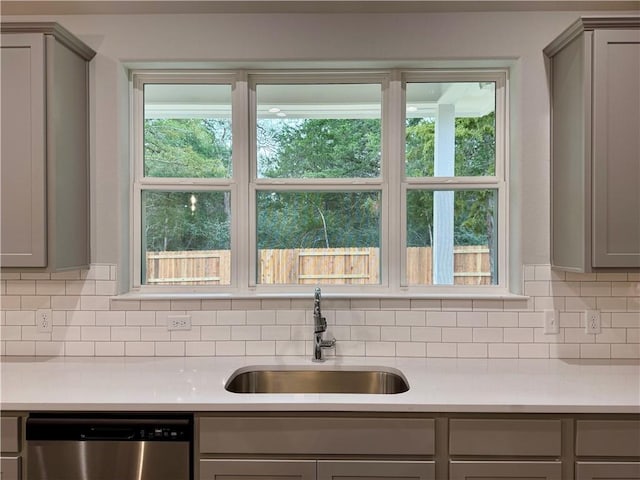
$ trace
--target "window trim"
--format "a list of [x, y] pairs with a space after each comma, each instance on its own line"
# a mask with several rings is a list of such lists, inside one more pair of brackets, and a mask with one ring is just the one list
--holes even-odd
[[[308, 293], [310, 285], [256, 285], [256, 192], [261, 190], [304, 191], [368, 190], [380, 189], [382, 196], [380, 251], [380, 285], [322, 285], [323, 293], [336, 297], [418, 298], [511, 298], [508, 261], [509, 185], [508, 125], [509, 119], [509, 81], [507, 68], [492, 69], [431, 69], [295, 70], [133, 70], [130, 75], [132, 132], [131, 144], [130, 221], [132, 232], [130, 243], [130, 268], [132, 292], [159, 296], [163, 298], [179, 295], [234, 298], [271, 297], [293, 297]], [[258, 179], [255, 146], [256, 97], [255, 85], [268, 83], [279, 84], [283, 82], [316, 84], [327, 83], [381, 83], [381, 105], [382, 144], [380, 177], [375, 178], [347, 179]], [[498, 284], [475, 286], [449, 285], [406, 285], [406, 190], [421, 187], [440, 190], [489, 188], [498, 190], [498, 252]], [[405, 132], [406, 84], [416, 82], [457, 82], [482, 80], [496, 82], [496, 155], [495, 177], [405, 177]], [[168, 190], [223, 190], [231, 193], [231, 285], [188, 286], [184, 285], [160, 286], [142, 284], [141, 192], [145, 189]], [[227, 179], [199, 179], [149, 178], [143, 176], [144, 85], [161, 83], [205, 83], [232, 84], [232, 177]]]

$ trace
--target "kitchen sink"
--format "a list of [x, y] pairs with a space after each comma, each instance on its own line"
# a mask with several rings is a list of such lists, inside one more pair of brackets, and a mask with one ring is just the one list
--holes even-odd
[[408, 382], [400, 371], [388, 368], [354, 368], [337, 369], [290, 367], [245, 367], [234, 372], [225, 386], [226, 391], [245, 394], [252, 393], [303, 393], [320, 394], [324, 393], [345, 394], [395, 394], [405, 392], [409, 390]]

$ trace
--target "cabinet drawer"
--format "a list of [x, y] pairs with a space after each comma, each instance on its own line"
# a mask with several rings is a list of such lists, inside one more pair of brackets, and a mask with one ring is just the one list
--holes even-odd
[[0, 478], [3, 480], [20, 480], [20, 464], [21, 458], [17, 457], [0, 457]]
[[567, 480], [562, 478], [562, 466], [560, 462], [527, 462], [523, 461], [513, 462], [502, 461], [498, 462], [471, 462], [455, 461], [450, 463], [450, 480], [520, 480]]
[[346, 460], [344, 461], [319, 461], [317, 469], [317, 480], [431, 480], [435, 479], [435, 462], [431, 461], [418, 462], [396, 461], [364, 461]]
[[235, 454], [306, 454], [311, 455], [334, 454], [363, 455], [406, 455], [421, 456], [434, 454], [435, 428], [434, 419], [400, 418], [370, 418], [260, 417], [202, 417], [199, 422], [200, 430], [200, 453]]
[[576, 462], [576, 478], [580, 480], [636, 480], [640, 479], [640, 462]]
[[449, 424], [450, 432], [450, 454], [455, 455], [486, 455], [507, 456], [511, 455], [530, 456], [559, 456], [561, 452], [561, 420], [539, 420], [475, 419], [451, 419]]
[[2, 417], [0, 420], [0, 443], [2, 452], [12, 453], [16, 453], [20, 451], [19, 422], [20, 421], [19, 417]]
[[640, 456], [640, 421], [636, 420], [578, 420], [576, 424], [576, 455], [581, 456]]
[[231, 479], [238, 480], [254, 480], [259, 478], [261, 480], [315, 480], [316, 468], [316, 462], [308, 460], [202, 460], [199, 463], [200, 475], [199, 473], [199, 480], [227, 480]]

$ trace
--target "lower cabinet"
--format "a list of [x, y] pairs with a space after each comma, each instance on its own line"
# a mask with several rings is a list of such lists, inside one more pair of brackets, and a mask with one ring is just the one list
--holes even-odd
[[22, 480], [22, 475], [21, 469], [22, 467], [22, 448], [21, 433], [22, 417], [16, 416], [2, 416], [0, 419], [0, 447], [1, 451], [0, 456], [0, 480]]
[[576, 467], [576, 479], [583, 480], [640, 480], [640, 462], [577, 462]]
[[200, 473], [199, 480], [329, 480], [376, 480], [431, 480], [435, 479], [435, 462], [372, 461], [276, 460], [257, 460], [245, 459], [228, 460], [206, 459], [200, 461]]
[[[559, 461], [546, 462], [536, 461], [495, 461], [491, 462], [483, 461], [452, 461], [450, 464], [450, 472], [449, 476], [450, 480], [477, 480], [481, 479], [504, 480], [562, 480], [562, 467]], [[581, 479], [584, 477], [577, 477]]]

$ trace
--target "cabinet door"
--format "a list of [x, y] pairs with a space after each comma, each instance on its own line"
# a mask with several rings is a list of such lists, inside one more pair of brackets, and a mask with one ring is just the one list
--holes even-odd
[[316, 462], [309, 460], [296, 461], [264, 460], [212, 460], [204, 459], [199, 462], [200, 473], [199, 474], [199, 480], [315, 480], [316, 466]]
[[576, 467], [576, 479], [581, 480], [640, 480], [640, 463], [634, 462], [577, 462]]
[[435, 462], [378, 461], [318, 461], [318, 480], [425, 480], [430, 480], [435, 479]]
[[5, 480], [21, 480], [20, 465], [20, 457], [16, 456], [11, 457], [0, 457], [0, 479]]
[[45, 77], [44, 36], [37, 34], [3, 34], [1, 53], [1, 117], [2, 131], [0, 176], [1, 234], [0, 264], [4, 267], [46, 267], [46, 259], [45, 116]]
[[452, 461], [450, 464], [450, 480], [563, 480], [561, 477], [561, 462], [547, 462], [503, 461], [488, 462], [462, 461]]
[[596, 30], [594, 34], [593, 111], [593, 225], [593, 267], [640, 267], [640, 167], [640, 88], [640, 29], [634, 30]]

